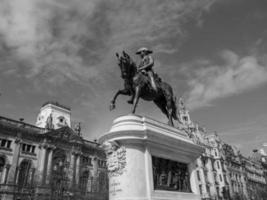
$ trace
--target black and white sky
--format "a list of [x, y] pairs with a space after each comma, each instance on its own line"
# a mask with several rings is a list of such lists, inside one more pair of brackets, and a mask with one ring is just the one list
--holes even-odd
[[[34, 123], [41, 105], [48, 100], [54, 100], [71, 107], [73, 120], [83, 122], [83, 135], [89, 139], [94, 139], [107, 132], [113, 121], [117, 116], [130, 113], [131, 108], [126, 104], [127, 97], [119, 98], [116, 110], [110, 113], [108, 109], [109, 103], [117, 89], [122, 88], [123, 84], [116, 61], [115, 52], [125, 50], [137, 61], [139, 59], [134, 54], [139, 47], [146, 46], [154, 50], [155, 70], [162, 78], [173, 86], [176, 97], [183, 96], [191, 113], [191, 118], [211, 132], [217, 131], [223, 140], [238, 147], [245, 154], [250, 154], [251, 150], [260, 146], [267, 140], [267, 0], [261, 0], [148, 0], [144, 1], [130, 0], [0, 0], [0, 90], [2, 94], [0, 98], [0, 115], [17, 119], [24, 117], [26, 122]], [[152, 103], [141, 101], [137, 110], [137, 114], [150, 116], [166, 123], [165, 118]]]

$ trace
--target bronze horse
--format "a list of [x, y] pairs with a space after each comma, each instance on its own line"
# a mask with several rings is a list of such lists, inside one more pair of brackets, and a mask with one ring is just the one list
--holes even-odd
[[176, 100], [173, 96], [173, 91], [170, 85], [160, 80], [157, 76], [155, 77], [158, 89], [157, 92], [153, 90], [149, 80], [148, 76], [142, 72], [138, 71], [136, 65], [131, 58], [124, 50], [121, 57], [117, 52], [116, 55], [119, 62], [118, 64], [120, 68], [121, 72], [121, 76], [124, 81], [124, 89], [118, 90], [111, 102], [110, 106], [110, 110], [114, 110], [116, 100], [119, 95], [126, 95], [131, 96], [131, 99], [127, 102], [131, 104], [133, 103], [133, 107], [132, 112], [134, 115], [140, 96], [144, 100], [149, 101], [153, 101], [167, 117], [169, 125], [173, 126], [173, 119], [177, 120], [176, 107]]

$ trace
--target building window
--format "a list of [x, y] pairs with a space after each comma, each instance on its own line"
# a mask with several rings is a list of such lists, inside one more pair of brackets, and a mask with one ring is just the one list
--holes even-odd
[[197, 171], [197, 175], [198, 181], [201, 181], [200, 175], [200, 171], [198, 169]]
[[210, 188], [211, 187], [207, 186], [207, 193], [210, 194]]
[[10, 148], [11, 144], [11, 141], [9, 139], [7, 142], [7, 148]]
[[35, 151], [35, 146], [32, 146], [31, 153], [34, 153]]
[[225, 182], [227, 179], [225, 174], [224, 177]]
[[217, 154], [217, 150], [215, 148], [215, 156], [219, 155]]
[[222, 177], [220, 173], [219, 178], [220, 176], [220, 180], [222, 183]]
[[217, 196], [218, 195], [220, 195], [220, 192], [219, 187], [216, 187]]
[[30, 185], [30, 181], [32, 180], [32, 174], [30, 174], [31, 170], [30, 172], [31, 166], [31, 161], [29, 160], [23, 160], [20, 165], [19, 169], [18, 184], [19, 189], [21, 189]]
[[100, 160], [98, 160], [98, 166], [101, 167], [102, 167], [102, 161]]
[[1, 147], [5, 147], [6, 145], [6, 140], [4, 138], [1, 142]]
[[218, 160], [217, 165], [218, 169], [220, 169], [220, 165]]
[[22, 145], [22, 152], [28, 154], [35, 154], [35, 146], [33, 145], [28, 144], [24, 143]]
[[82, 159], [83, 165], [87, 165], [92, 166], [92, 158], [91, 157], [83, 156]]
[[202, 185], [199, 185], [199, 189], [201, 195], [202, 193]]
[[103, 168], [105, 167], [105, 161], [101, 160], [99, 160], [99, 166]]
[[0, 173], [2, 173], [5, 165], [6, 163], [6, 162], [5, 158], [1, 156], [0, 159]]
[[10, 149], [11, 145], [11, 140], [4, 139], [0, 139], [0, 148], [4, 149], [2, 148], [6, 149]]

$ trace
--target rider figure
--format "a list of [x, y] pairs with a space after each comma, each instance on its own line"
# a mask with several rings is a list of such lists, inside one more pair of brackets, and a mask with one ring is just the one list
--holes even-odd
[[156, 93], [158, 89], [157, 88], [154, 77], [154, 73], [152, 67], [154, 66], [154, 62], [153, 58], [148, 54], [152, 54], [153, 52], [153, 51], [146, 49], [148, 48], [142, 47], [135, 53], [138, 55], [140, 55], [141, 59], [140, 65], [138, 67], [138, 71], [145, 71], [148, 75], [150, 79], [151, 85], [155, 92], [156, 90]]

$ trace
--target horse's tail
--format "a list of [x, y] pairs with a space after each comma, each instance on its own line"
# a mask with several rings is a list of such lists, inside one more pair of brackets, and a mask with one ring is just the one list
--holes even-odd
[[171, 86], [165, 82], [162, 81], [160, 85], [161, 89], [162, 89], [163, 93], [164, 96], [167, 101], [169, 100], [171, 103], [172, 113], [172, 117], [173, 119], [178, 120], [177, 111], [176, 100], [176, 96], [174, 99], [173, 91]]

